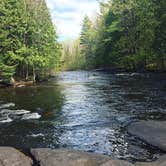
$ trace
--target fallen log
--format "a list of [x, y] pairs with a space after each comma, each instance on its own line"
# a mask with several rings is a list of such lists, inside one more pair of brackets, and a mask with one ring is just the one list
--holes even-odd
[[13, 86], [16, 87], [21, 87], [34, 85], [34, 82], [32, 81], [20, 81], [13, 83]]

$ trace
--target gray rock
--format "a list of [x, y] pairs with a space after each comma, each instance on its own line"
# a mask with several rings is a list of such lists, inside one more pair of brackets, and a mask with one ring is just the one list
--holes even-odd
[[151, 162], [147, 163], [149, 162], [143, 163], [136, 163], [135, 166], [166, 166], [166, 155], [162, 156], [158, 159], [158, 160], [154, 162]]
[[133, 166], [133, 165], [127, 162], [118, 160], [115, 160], [108, 156], [92, 153], [83, 152], [74, 150], [60, 149], [50, 150], [52, 149], [32, 149], [31, 151], [32, 155], [36, 158], [37, 161], [39, 161], [41, 166]]
[[166, 121], [141, 121], [139, 122], [135, 122], [128, 126], [128, 132], [133, 135], [134, 135], [143, 140], [149, 144], [150, 144], [164, 151], [166, 151]]
[[134, 165], [126, 161], [120, 160], [115, 160], [113, 159], [101, 165], [102, 166], [134, 166]]
[[24, 154], [17, 150], [13, 148], [9, 147], [0, 147], [0, 166], [31, 166], [32, 164], [32, 160], [28, 157], [24, 155]]

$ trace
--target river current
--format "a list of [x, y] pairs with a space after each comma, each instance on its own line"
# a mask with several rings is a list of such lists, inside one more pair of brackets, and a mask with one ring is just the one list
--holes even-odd
[[112, 74], [107, 72], [85, 71], [74, 71], [72, 72], [63, 72], [54, 78], [52, 78], [47, 82], [33, 86], [16, 88], [8, 88], [0, 89], [0, 146], [13, 146], [21, 149], [36, 148], [41, 147], [58, 148], [63, 147], [98, 153], [105, 154], [119, 158], [130, 160], [149, 161], [154, 159], [161, 153], [159, 150], [132, 136], [127, 133], [126, 126], [134, 121], [154, 119], [155, 120], [166, 120], [166, 74], [158, 74], [122, 73]]

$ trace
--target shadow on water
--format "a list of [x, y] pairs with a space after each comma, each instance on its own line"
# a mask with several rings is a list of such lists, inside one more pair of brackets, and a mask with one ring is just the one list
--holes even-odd
[[[111, 155], [120, 158], [131, 160], [145, 160], [147, 161], [155, 159], [161, 152], [157, 149], [153, 148], [145, 143], [127, 134], [126, 127], [129, 123], [139, 120], [146, 120], [150, 119], [159, 120], [166, 120], [166, 112], [165, 108], [166, 104], [166, 79], [165, 74], [151, 74], [127, 73], [113, 74], [101, 72], [94, 72], [79, 71], [75, 72], [66, 72], [60, 73], [57, 79], [53, 79], [46, 83], [30, 87], [22, 88], [18, 88], [0, 89], [0, 107], [7, 103], [14, 103], [15, 106], [6, 109], [15, 110], [23, 109], [38, 113], [42, 117], [39, 119], [31, 119], [31, 118], [24, 120], [17, 116], [9, 123], [0, 123], [0, 145], [4, 145], [17, 147], [23, 149], [31, 147], [49, 147], [54, 148], [65, 147]], [[0, 116], [4, 116], [2, 113], [4, 109], [0, 108]], [[8, 116], [12, 118], [10, 113]]]
[[[54, 121], [58, 116], [61, 112], [62, 107], [64, 102], [64, 97], [61, 92], [61, 87], [57, 85], [53, 86], [54, 85], [40, 85], [36, 86], [22, 88], [16, 88], [0, 89], [0, 97], [1, 103], [13, 103], [16, 105], [13, 107], [8, 109], [15, 110], [22, 110], [20, 109], [29, 110], [32, 112], [38, 112], [41, 116], [40, 120], [36, 119], [21, 120], [16, 118], [13, 122], [9, 123], [0, 123], [0, 145], [12, 146], [21, 148], [38, 147], [50, 147], [51, 143], [58, 147], [58, 137], [56, 137], [54, 132], [55, 130], [55, 124], [60, 124], [64, 121], [61, 119]], [[61, 131], [57, 132], [60, 136]]]

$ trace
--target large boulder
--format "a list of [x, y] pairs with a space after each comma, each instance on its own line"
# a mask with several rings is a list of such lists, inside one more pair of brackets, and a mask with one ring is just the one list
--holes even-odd
[[120, 160], [112, 159], [107, 162], [102, 164], [101, 166], [134, 166], [134, 165], [126, 161]]
[[133, 166], [133, 165], [127, 162], [118, 160], [115, 160], [108, 156], [92, 153], [83, 152], [75, 150], [63, 149], [53, 149], [55, 150], [47, 149], [32, 149], [31, 152], [32, 154], [35, 158], [39, 162], [41, 166]]
[[132, 124], [128, 126], [128, 132], [133, 135], [141, 139], [149, 144], [159, 148], [160, 149], [164, 151], [166, 151], [166, 121], [140, 121], [138, 122], [132, 123]]
[[0, 166], [31, 166], [32, 164], [32, 160], [28, 157], [24, 155], [24, 154], [17, 150], [13, 148], [9, 147], [0, 147]]
[[154, 162], [149, 162], [143, 163], [139, 162], [141, 163], [136, 163], [135, 166], [166, 166], [166, 155], [159, 157], [159, 159], [158, 160]]

